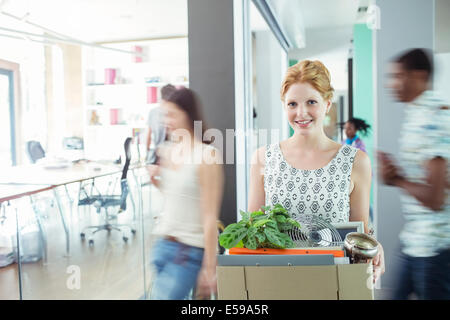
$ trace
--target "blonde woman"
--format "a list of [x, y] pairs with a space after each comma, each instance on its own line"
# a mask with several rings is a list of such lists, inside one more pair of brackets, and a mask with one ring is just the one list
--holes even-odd
[[[368, 233], [369, 202], [371, 179], [371, 165], [368, 156], [354, 147], [337, 143], [327, 137], [324, 132], [323, 122], [332, 105], [333, 90], [331, 83], [329, 70], [319, 61], [304, 60], [288, 69], [281, 87], [281, 99], [288, 121], [295, 133], [286, 140], [260, 148], [253, 154], [250, 178], [249, 211], [255, 211], [265, 205], [282, 204], [293, 216], [305, 214], [316, 215], [330, 222], [364, 221], [365, 233]], [[384, 254], [382, 250], [373, 261], [375, 280], [384, 272]]]

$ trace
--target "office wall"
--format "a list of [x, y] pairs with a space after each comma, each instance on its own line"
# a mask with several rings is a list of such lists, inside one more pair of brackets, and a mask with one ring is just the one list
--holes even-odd
[[[289, 68], [290, 67], [296, 64], [299, 61], [296, 59], [289, 59], [288, 64]], [[293, 128], [289, 125], [289, 136], [291, 136], [295, 133], [294, 132]]]
[[[287, 121], [285, 115], [280, 99], [279, 91], [283, 77], [285, 72], [282, 68], [281, 62], [283, 57], [283, 50], [271, 31], [257, 31], [255, 34], [255, 50], [256, 52], [253, 66], [256, 71], [256, 78], [254, 83], [256, 92], [256, 100], [253, 104], [256, 109], [257, 115], [256, 121], [257, 129], [269, 129], [266, 142], [264, 136], [260, 136], [257, 147], [270, 143], [274, 143], [277, 141], [272, 141], [271, 136], [272, 130], [278, 130], [278, 141], [286, 137], [284, 130], [283, 122]], [[276, 139], [276, 133], [273, 138]]]
[[450, 1], [446, 0], [435, 0], [435, 57], [434, 55], [435, 61], [434, 89], [438, 91], [446, 101], [450, 101], [450, 31]]
[[[388, 90], [384, 87], [386, 83], [386, 73], [389, 61], [402, 51], [415, 47], [433, 48], [434, 28], [434, 0], [377, 0], [376, 4], [380, 10], [380, 29], [376, 31], [376, 42], [374, 51], [376, 62], [376, 74], [377, 74], [375, 95], [377, 112], [376, 117], [376, 141], [375, 148], [396, 155], [399, 149], [398, 140], [400, 132], [400, 126], [403, 121], [403, 105], [394, 101]], [[394, 287], [397, 262], [396, 255], [399, 250], [399, 243], [398, 236], [404, 221], [401, 214], [401, 208], [399, 198], [400, 193], [398, 189], [378, 184], [376, 194], [378, 222], [377, 237], [384, 247], [386, 262], [386, 272], [382, 279], [382, 287], [386, 293]]]
[[322, 61], [329, 70], [331, 74], [331, 84], [336, 91], [347, 90], [348, 84], [348, 80], [347, 63], [353, 30], [351, 26], [341, 26], [343, 27], [329, 28], [306, 29], [305, 36], [306, 46], [303, 48], [290, 50], [288, 54], [289, 60], [296, 60], [298, 61], [306, 59]]
[[41, 44], [17, 39], [1, 38], [1, 42], [0, 59], [19, 64], [20, 98], [19, 96], [20, 104], [15, 107], [20, 108], [15, 115], [16, 124], [17, 164], [25, 164], [29, 162], [26, 152], [26, 141], [31, 140], [36, 140], [41, 141], [46, 147], [46, 121], [47, 117], [46, 110], [45, 83], [45, 66], [44, 46]]
[[66, 127], [65, 136], [69, 137], [72, 136], [83, 137], [83, 103], [82, 86], [83, 82], [82, 75], [82, 46], [66, 45], [61, 45], [63, 52], [64, 73], [65, 93], [66, 119]]
[[[373, 94], [373, 74], [372, 69], [373, 63], [372, 50], [373, 52], [372, 39], [372, 30], [369, 29], [366, 24], [357, 24], [354, 26], [353, 57], [353, 116], [364, 120], [373, 127], [374, 123]], [[366, 137], [360, 137], [365, 141], [367, 152], [373, 164], [374, 160], [373, 143], [373, 131]]]
[[[368, 135], [364, 136], [360, 135], [366, 146], [367, 153], [371, 161], [372, 167], [374, 166], [375, 157], [373, 148], [374, 134], [374, 129], [373, 86], [373, 43], [372, 30], [369, 29], [366, 24], [355, 24], [353, 38], [353, 117], [362, 119], [368, 123], [371, 127]], [[370, 201], [372, 206], [374, 200], [373, 195], [373, 180], [372, 182]]]
[[83, 83], [82, 74], [82, 62], [81, 47], [72, 45], [59, 44], [59, 46], [45, 47], [46, 69], [45, 68], [46, 76], [45, 82], [46, 88], [47, 119], [48, 126], [47, 129], [47, 151], [54, 153], [58, 153], [62, 151], [63, 147], [63, 138], [72, 136], [83, 137], [83, 100], [82, 87]]
[[[189, 76], [190, 88], [197, 92], [202, 100], [204, 113], [209, 127], [221, 130], [225, 138], [225, 129], [235, 129], [235, 99], [234, 76], [234, 45], [233, 22], [233, 1], [213, 0], [188, 0], [188, 31], [189, 53]], [[221, 220], [226, 224], [236, 221], [236, 164], [226, 164], [224, 168], [226, 181], [221, 214]], [[224, 159], [226, 159], [226, 150], [224, 150]]]
[[436, 6], [435, 12], [436, 16], [435, 17], [435, 49], [437, 53], [450, 52], [450, 1], [446, 0], [435, 0], [435, 8]]
[[450, 52], [446, 53], [441, 53], [435, 54], [434, 58], [435, 68], [435, 72], [433, 82], [433, 87], [442, 97], [448, 103], [450, 103]]

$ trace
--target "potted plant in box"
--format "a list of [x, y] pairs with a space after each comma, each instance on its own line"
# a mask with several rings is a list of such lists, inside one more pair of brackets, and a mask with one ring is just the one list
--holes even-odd
[[284, 249], [293, 247], [293, 242], [290, 237], [286, 232], [296, 227], [300, 229], [300, 225], [296, 220], [292, 219], [286, 209], [279, 203], [274, 206], [268, 206], [262, 207], [260, 211], [250, 212], [240, 211], [242, 218], [239, 222], [228, 225], [221, 234], [219, 238], [219, 242], [222, 247], [229, 249], [236, 247], [251, 249], [268, 248]]

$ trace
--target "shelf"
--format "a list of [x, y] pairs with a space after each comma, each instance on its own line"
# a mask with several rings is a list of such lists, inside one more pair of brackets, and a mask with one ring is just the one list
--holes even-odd
[[107, 124], [103, 124], [101, 125], [87, 125], [87, 128], [92, 129], [97, 129], [114, 128], [120, 128], [122, 129], [129, 128], [133, 127], [127, 124], [119, 124], [115, 125]]
[[130, 136], [131, 136], [134, 129], [140, 129], [140, 130], [144, 129], [144, 130], [148, 128], [148, 127], [140, 125], [135, 126], [129, 125], [103, 125], [101, 126], [86, 126], [86, 134], [90, 135], [91, 136], [98, 136], [99, 134], [104, 135], [107, 137], [111, 134], [124, 134]]
[[189, 86], [189, 82], [187, 81], [185, 82], [163, 82], [149, 83], [145, 83], [145, 86], [152, 87], [161, 87], [170, 83], [171, 84], [175, 86]]
[[[107, 51], [88, 48], [83, 48], [83, 76], [82, 80], [83, 96], [83, 124], [86, 155], [99, 158], [115, 157], [114, 152], [109, 145], [109, 141], [131, 135], [134, 129], [140, 129], [142, 137], [146, 135], [148, 113], [154, 108], [161, 105], [161, 87], [170, 83], [175, 86], [189, 87], [189, 81], [188, 56], [188, 46], [187, 39], [173, 39], [161, 41], [129, 42], [114, 45], [114, 47], [127, 48], [138, 46], [148, 49], [148, 60], [141, 62], [132, 62], [132, 57]], [[89, 125], [90, 121], [97, 119], [103, 125]], [[109, 72], [105, 69], [115, 69], [117, 73]], [[114, 78], [113, 84], [106, 83]], [[121, 121], [127, 124], [113, 124]], [[159, 82], [147, 82], [155, 79]]]
[[111, 84], [86, 84], [86, 87], [91, 88], [118, 88], [123, 87], [121, 88], [138, 87], [161, 87], [170, 83], [171, 84], [175, 86], [189, 86], [189, 82], [187, 81], [185, 82], [162, 82], [148, 83], [144, 82], [136, 83]]
[[98, 83], [100, 84], [87, 84], [85, 85], [89, 88], [102, 88], [109, 87], [107, 88], [114, 87], [118, 88], [121, 87], [132, 87], [137, 85], [134, 83], [128, 83], [110, 84], [104, 84]]
[[120, 105], [122, 106], [112, 105], [85, 105], [86, 110], [101, 110], [118, 109], [135, 111], [138, 110], [142, 110], [142, 109], [146, 110], [152, 107], [160, 106], [160, 102], [157, 103], [145, 104], [143, 104], [130, 106], [126, 106]]

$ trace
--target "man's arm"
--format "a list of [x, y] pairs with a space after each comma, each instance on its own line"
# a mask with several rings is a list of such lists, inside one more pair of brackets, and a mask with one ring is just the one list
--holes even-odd
[[419, 201], [425, 206], [435, 211], [441, 210], [445, 202], [446, 189], [447, 185], [447, 161], [440, 157], [436, 157], [427, 162], [425, 169], [427, 173], [426, 182], [425, 184], [411, 182], [400, 176], [393, 181], [393, 185], [402, 188]]
[[378, 156], [380, 164], [380, 171], [382, 179], [386, 184], [399, 187], [403, 189], [420, 202], [426, 207], [436, 211], [441, 209], [445, 201], [445, 192], [447, 187], [447, 161], [441, 157], [436, 157], [428, 161], [425, 166], [426, 174], [426, 178], [425, 183], [417, 183], [409, 181], [400, 173], [400, 169], [396, 166], [391, 158], [386, 154], [379, 151]]

